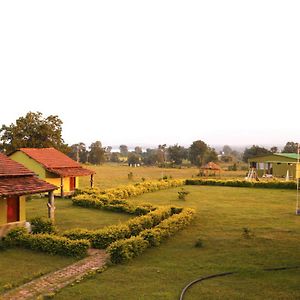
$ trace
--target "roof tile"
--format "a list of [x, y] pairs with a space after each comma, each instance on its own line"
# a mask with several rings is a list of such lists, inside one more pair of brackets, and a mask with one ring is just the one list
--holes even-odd
[[5, 177], [0, 178], [0, 196], [17, 195], [22, 195], [40, 193], [51, 191], [57, 189], [57, 187], [42, 180], [41, 180], [34, 176], [21, 176], [19, 177], [13, 177], [3, 178]]
[[47, 168], [53, 168], [74, 167], [81, 167], [79, 163], [76, 162], [61, 152], [57, 150], [54, 148], [20, 148], [19, 150], [26, 154], [30, 157], [38, 162]]
[[0, 177], [16, 176], [25, 175], [34, 175], [34, 173], [33, 172], [26, 168], [21, 164], [12, 160], [5, 155], [1, 153], [0, 154]]

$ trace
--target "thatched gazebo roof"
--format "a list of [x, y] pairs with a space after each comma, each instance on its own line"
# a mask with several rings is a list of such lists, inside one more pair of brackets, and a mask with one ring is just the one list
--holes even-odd
[[216, 171], [220, 171], [222, 170], [221, 167], [213, 162], [210, 162], [200, 168], [203, 170], [209, 170]]

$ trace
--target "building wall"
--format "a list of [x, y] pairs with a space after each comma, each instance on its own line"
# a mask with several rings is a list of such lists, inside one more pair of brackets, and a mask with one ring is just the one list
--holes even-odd
[[[51, 184], [55, 185], [59, 188], [55, 190], [54, 193], [55, 196], [60, 196], [61, 194], [61, 178], [45, 178], [44, 180]], [[64, 193], [67, 195], [71, 192], [70, 189], [70, 177], [64, 177], [63, 180], [64, 189]], [[76, 188], [79, 188], [79, 177], [76, 177]]]
[[26, 167], [30, 170], [37, 174], [39, 177], [40, 178], [44, 179], [46, 176], [46, 171], [41, 164], [40, 164], [28, 156], [24, 153], [20, 151], [16, 151], [12, 155], [8, 156], [15, 161], [20, 163]]
[[253, 163], [253, 162], [257, 163], [257, 173], [259, 177], [267, 173], [267, 169], [268, 162], [272, 164], [273, 173], [272, 171], [273, 176], [283, 178], [285, 178], [287, 173], [287, 169], [289, 171], [289, 175], [291, 178], [295, 178], [296, 172], [296, 160], [292, 158], [284, 157], [273, 155], [266, 155], [268, 156], [258, 157], [252, 158], [248, 160], [249, 164]]
[[0, 226], [7, 223], [7, 204], [6, 199], [0, 198]]

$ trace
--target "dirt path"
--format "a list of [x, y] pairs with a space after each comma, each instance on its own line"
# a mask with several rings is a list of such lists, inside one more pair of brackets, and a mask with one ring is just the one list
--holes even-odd
[[75, 281], [81, 278], [86, 274], [91, 271], [96, 270], [104, 266], [108, 258], [108, 256], [104, 250], [90, 249], [89, 256], [75, 263], [57, 271], [47, 274], [41, 277], [27, 283], [23, 285], [4, 294], [0, 295], [0, 299], [7, 300], [22, 300], [35, 298], [40, 295], [52, 293], [57, 291]]

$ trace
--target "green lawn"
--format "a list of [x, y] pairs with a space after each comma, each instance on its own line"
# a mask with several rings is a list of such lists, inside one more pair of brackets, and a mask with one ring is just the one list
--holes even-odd
[[[108, 225], [117, 224], [125, 221], [132, 217], [128, 214], [122, 214], [114, 212], [84, 208], [72, 205], [72, 201], [66, 197], [65, 199], [59, 198], [55, 198], [55, 224], [59, 230], [64, 230], [76, 228], [98, 229]], [[27, 209], [27, 221], [36, 216], [47, 217], [47, 197], [43, 198], [34, 198], [26, 203]]]
[[[190, 186], [184, 188], [191, 192], [186, 201], [177, 201], [177, 189], [167, 190], [144, 195], [132, 201], [144, 201], [156, 204], [168, 204], [181, 205], [197, 208], [197, 213], [195, 219], [189, 227], [163, 243], [160, 247], [147, 250], [144, 254], [125, 265], [112, 266], [105, 272], [72, 287], [68, 287], [56, 295], [55, 299], [134, 299], [178, 299], [182, 288], [189, 282], [201, 276], [228, 271], [238, 271], [238, 273], [229, 277], [210, 280], [194, 286], [186, 295], [185, 300], [196, 299], [300, 299], [300, 269], [272, 272], [261, 272], [262, 268], [282, 266], [300, 266], [300, 217], [294, 216], [295, 202], [295, 192], [288, 190], [274, 190], [239, 188], [198, 186]], [[193, 247], [197, 239], [201, 239], [204, 247], [200, 248]], [[243, 234], [245, 227], [250, 231], [250, 238], [245, 238]]]
[[29, 281], [33, 278], [41, 276], [41, 275], [64, 267], [74, 262], [75, 259], [67, 257], [56, 256], [52, 256], [42, 253], [34, 252], [29, 250], [23, 249], [8, 249], [10, 250], [0, 251], [0, 293], [8, 289], [22, 284]]

